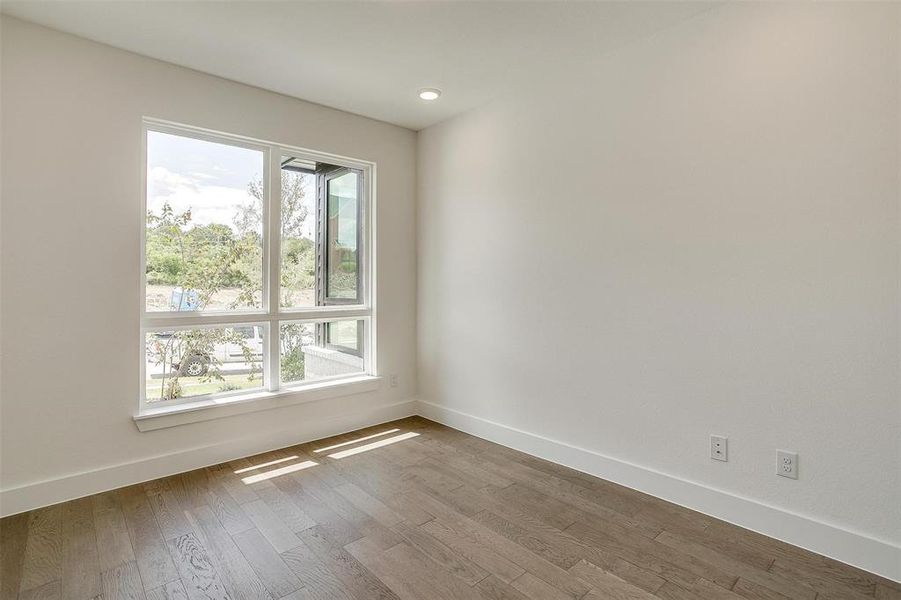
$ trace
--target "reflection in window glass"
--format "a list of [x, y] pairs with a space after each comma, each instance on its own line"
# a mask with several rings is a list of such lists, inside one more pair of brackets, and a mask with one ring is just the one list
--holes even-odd
[[289, 308], [316, 306], [315, 280], [316, 274], [316, 178], [314, 171], [317, 163], [289, 157], [281, 157], [281, 291], [280, 306]]
[[154, 131], [147, 131], [147, 201], [145, 257], [146, 296], [145, 305], [147, 311], [222, 311], [261, 306], [262, 288], [262, 244], [263, 152], [246, 148]]
[[[372, 282], [361, 266], [367, 264], [363, 217], [370, 212], [365, 205], [364, 176], [372, 172], [323, 155], [261, 141], [147, 120], [143, 126], [146, 159], [145, 224], [142, 237], [145, 269], [141, 324], [146, 377], [140, 392], [146, 405], [167, 406], [180, 402], [227, 402], [259, 397], [258, 391], [278, 392], [283, 381], [288, 384], [356, 377], [369, 367], [369, 320], [373, 314], [366, 291]], [[321, 312], [320, 306], [355, 305], [354, 310]], [[315, 322], [326, 314], [336, 317], [332, 322]]]
[[361, 322], [357, 321], [338, 321], [326, 324], [325, 329], [326, 341], [329, 346], [343, 348], [358, 353], [360, 347], [362, 335], [360, 329]]
[[[324, 323], [298, 323], [284, 324], [280, 326], [280, 358], [281, 380], [285, 383], [308, 381], [332, 377], [362, 373], [364, 368], [363, 354], [356, 349], [362, 348], [363, 320], [347, 320]], [[344, 344], [336, 345], [326, 339], [339, 337]]]
[[147, 333], [145, 354], [146, 400], [150, 403], [162, 400], [173, 400], [240, 390], [259, 389], [263, 387], [262, 356], [264, 347], [263, 328], [258, 325], [190, 329]]
[[357, 291], [358, 255], [357, 251], [358, 229], [357, 225], [358, 207], [358, 174], [352, 171], [328, 180], [327, 203], [327, 297], [337, 299], [354, 299], [358, 298]]

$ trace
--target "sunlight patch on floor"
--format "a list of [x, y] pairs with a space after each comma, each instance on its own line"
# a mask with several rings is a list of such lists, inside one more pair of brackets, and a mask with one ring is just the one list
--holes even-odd
[[248, 467], [242, 468], [234, 471], [235, 474], [239, 474], [258, 469], [289, 461], [298, 459], [299, 457], [295, 455], [291, 456]]
[[262, 473], [257, 474], [242, 478], [242, 482], [248, 485], [261, 481], [267, 480], [276, 477], [308, 468], [318, 465], [319, 463], [312, 461], [306, 461], [275, 469]]
[[314, 450], [314, 453], [326, 452], [331, 450], [360, 442], [400, 431], [399, 429], [395, 428], [378, 433], [362, 437], [349, 441]]
[[418, 436], [420, 434], [413, 432], [406, 433], [354, 448], [338, 452], [328, 455], [330, 458], [339, 459], [357, 454], [395, 443]]

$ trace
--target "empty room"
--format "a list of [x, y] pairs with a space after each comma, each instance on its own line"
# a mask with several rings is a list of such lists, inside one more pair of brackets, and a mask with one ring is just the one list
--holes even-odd
[[0, 5], [0, 600], [901, 600], [901, 2], [467, 0], [1, 0]]

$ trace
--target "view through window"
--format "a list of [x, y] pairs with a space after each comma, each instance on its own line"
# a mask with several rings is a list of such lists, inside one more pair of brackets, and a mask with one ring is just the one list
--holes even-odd
[[143, 242], [144, 274], [144, 367], [143, 404], [155, 406], [265, 390], [273, 391], [310, 382], [336, 380], [371, 372], [368, 342], [372, 315], [367, 292], [365, 206], [365, 180], [373, 166], [270, 144], [150, 122], [146, 123], [146, 223]]

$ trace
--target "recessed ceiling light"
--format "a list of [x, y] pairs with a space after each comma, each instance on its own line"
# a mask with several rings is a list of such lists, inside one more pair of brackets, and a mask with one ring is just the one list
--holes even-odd
[[424, 88], [419, 90], [419, 96], [422, 100], [431, 101], [435, 100], [439, 98], [441, 94], [441, 90], [434, 88]]

